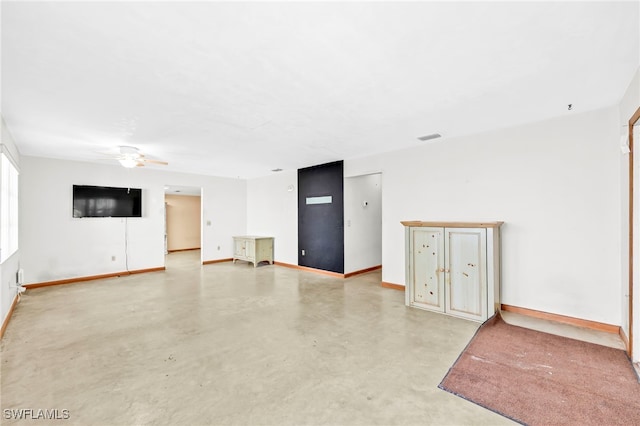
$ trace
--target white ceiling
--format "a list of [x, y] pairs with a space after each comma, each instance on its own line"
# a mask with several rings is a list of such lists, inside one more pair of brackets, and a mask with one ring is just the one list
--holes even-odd
[[[271, 174], [273, 168], [292, 169], [430, 143], [446, 143], [447, 138], [615, 105], [620, 99], [640, 63], [639, 2], [447, 2], [327, 2], [242, 3], [236, 2], [2, 2], [2, 113], [22, 155], [105, 162], [102, 152], [116, 149], [118, 145], [134, 145], [149, 156], [170, 162], [164, 169], [210, 175], [248, 178]], [[417, 137], [438, 132], [444, 137], [432, 142], [418, 142]]]

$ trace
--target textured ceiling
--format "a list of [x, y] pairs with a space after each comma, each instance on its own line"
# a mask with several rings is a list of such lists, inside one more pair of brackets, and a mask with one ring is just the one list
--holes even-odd
[[[116, 150], [118, 145], [134, 145], [150, 157], [169, 161], [169, 166], [148, 166], [200, 174], [246, 178], [270, 174], [275, 167], [287, 170], [431, 143], [447, 143], [447, 138], [615, 105], [620, 99], [640, 63], [639, 2], [471, 2], [374, 2], [283, 3], [193, 2], [2, 2], [2, 113], [21, 153], [27, 155], [105, 162], [103, 152]], [[438, 132], [444, 138], [422, 143], [417, 137]]]

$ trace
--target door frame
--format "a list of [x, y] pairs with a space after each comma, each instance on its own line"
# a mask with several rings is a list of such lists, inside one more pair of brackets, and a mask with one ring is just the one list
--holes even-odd
[[[204, 260], [205, 243], [204, 238], [204, 228], [206, 224], [204, 222], [204, 189], [202, 186], [194, 185], [185, 185], [165, 184], [163, 192], [164, 214], [164, 235], [165, 257], [168, 253], [168, 239], [167, 216], [167, 195], [176, 195], [176, 193], [184, 193], [181, 195], [200, 196], [200, 232], [199, 236], [200, 244], [200, 264], [203, 264]], [[165, 262], [165, 268], [166, 266], [166, 260]]]
[[[357, 273], [367, 270], [371, 267], [381, 267], [382, 261], [382, 222], [383, 173], [379, 171], [369, 173], [349, 175], [343, 175], [344, 203], [344, 271], [346, 275]], [[361, 248], [363, 243], [360, 239], [354, 239], [352, 236], [352, 230], [346, 228], [351, 228], [351, 222], [354, 217], [354, 206], [358, 206], [357, 209], [373, 209], [380, 214], [380, 221], [379, 226], [369, 228], [372, 234], [374, 232], [381, 242], [375, 247], [378, 251], [380, 262], [374, 265], [370, 261], [368, 265], [362, 264], [355, 268], [351, 262], [352, 258], [348, 254], [348, 249], [353, 249], [354, 244], [359, 244]], [[379, 176], [379, 202], [370, 204], [367, 202], [365, 206], [366, 196], [364, 199], [361, 193], [352, 190], [352, 185], [354, 181], [375, 175]], [[369, 244], [368, 247], [374, 246]]]
[[628, 215], [629, 225], [628, 264], [628, 299], [629, 327], [628, 346], [627, 351], [629, 356], [633, 361], [634, 329], [633, 325], [634, 321], [634, 290], [634, 252], [633, 248], [634, 242], [634, 141], [633, 134], [634, 125], [640, 121], [640, 106], [629, 120], [628, 125], [629, 156], [628, 161], [629, 191], [628, 197], [629, 203], [629, 210]]

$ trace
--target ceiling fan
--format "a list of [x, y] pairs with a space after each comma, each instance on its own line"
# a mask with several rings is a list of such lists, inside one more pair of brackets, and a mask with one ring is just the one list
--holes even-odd
[[115, 157], [120, 163], [123, 167], [127, 168], [140, 167], [149, 164], [168, 165], [168, 163], [164, 161], [149, 159], [144, 156], [139, 150], [138, 148], [131, 146], [119, 146], [119, 153]]

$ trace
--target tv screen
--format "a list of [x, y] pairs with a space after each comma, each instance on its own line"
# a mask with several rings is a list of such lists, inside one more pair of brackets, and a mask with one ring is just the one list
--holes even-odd
[[92, 217], [141, 217], [142, 191], [137, 188], [124, 188], [80, 185], [73, 185], [73, 218]]

